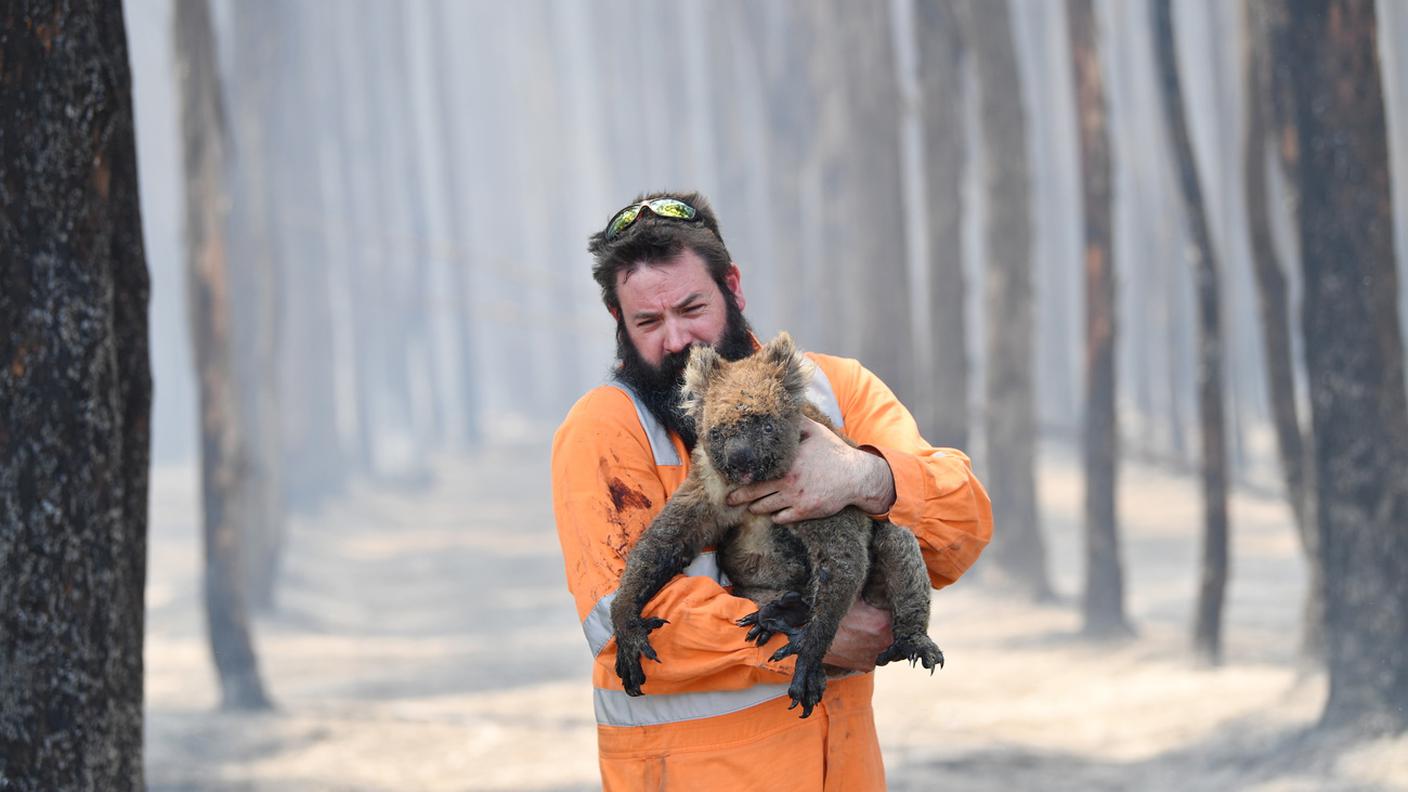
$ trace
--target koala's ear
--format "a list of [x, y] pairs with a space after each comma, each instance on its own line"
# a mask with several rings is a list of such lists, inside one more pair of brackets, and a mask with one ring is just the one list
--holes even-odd
[[722, 368], [723, 361], [715, 349], [706, 345], [697, 345], [691, 348], [690, 357], [685, 369], [681, 405], [686, 412], [698, 422], [708, 386]]
[[766, 359], [779, 367], [783, 385], [788, 394], [800, 404], [804, 397], [813, 374], [813, 364], [797, 350], [789, 334], [784, 331], [765, 346], [761, 352]]

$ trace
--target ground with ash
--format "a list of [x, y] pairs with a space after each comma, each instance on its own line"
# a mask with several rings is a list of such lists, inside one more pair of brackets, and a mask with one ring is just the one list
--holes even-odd
[[[432, 463], [428, 480], [411, 490], [364, 480], [317, 513], [293, 518], [276, 612], [255, 620], [264, 679], [279, 709], [265, 714], [220, 713], [201, 612], [195, 470], [159, 468], [153, 476], [146, 660], [146, 767], [150, 790], [572, 790], [598, 787], [587, 650], [567, 591], [551, 513], [545, 446], [514, 446]], [[1325, 697], [1325, 677], [1296, 662], [1305, 573], [1288, 513], [1276, 496], [1234, 491], [1231, 513], [1234, 544], [1222, 666], [1202, 668], [1189, 650], [1202, 506], [1191, 476], [1127, 463], [1121, 474], [1121, 512], [1129, 609], [1138, 636], [1118, 643], [1093, 644], [1077, 638], [1082, 479], [1071, 451], [1044, 448], [1040, 486], [1054, 581], [1063, 599], [1036, 607], [982, 580], [981, 570], [934, 597], [932, 632], [949, 662], [937, 675], [896, 665], [878, 671], [875, 708], [890, 784], [896, 790], [1408, 790], [1408, 737], [1372, 739], [1321, 735], [1311, 730]]]

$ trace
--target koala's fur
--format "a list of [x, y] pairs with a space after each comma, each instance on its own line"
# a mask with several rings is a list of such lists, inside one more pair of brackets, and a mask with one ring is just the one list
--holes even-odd
[[759, 610], [739, 622], [760, 645], [777, 632], [787, 633], [790, 642], [773, 655], [774, 661], [795, 653], [798, 658], [789, 694], [806, 718], [825, 690], [826, 674], [822, 662], [842, 618], [858, 596], [891, 612], [894, 643], [876, 659], [879, 665], [904, 657], [932, 669], [943, 662], [942, 654], [928, 637], [929, 583], [916, 538], [908, 531], [887, 522], [876, 522], [853, 505], [832, 516], [783, 526], [724, 501], [729, 491], [742, 484], [779, 478], [790, 469], [798, 448], [803, 415], [841, 433], [804, 397], [813, 367], [797, 350], [785, 332], [752, 356], [730, 364], [709, 347], [696, 347], [685, 373], [684, 403], [699, 432], [690, 473], [632, 549], [611, 612], [617, 643], [616, 669], [630, 695], [639, 695], [644, 676], [640, 655], [659, 661], [647, 635], [667, 622], [640, 616], [645, 604], [706, 546], [717, 545], [720, 566], [733, 583], [733, 593], [759, 602]]

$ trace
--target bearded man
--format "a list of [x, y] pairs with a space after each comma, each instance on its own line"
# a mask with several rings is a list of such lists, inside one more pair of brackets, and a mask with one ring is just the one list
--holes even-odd
[[[758, 345], [742, 312], [746, 305], [739, 269], [724, 244], [716, 217], [702, 195], [659, 193], [642, 196], [615, 214], [589, 242], [594, 277], [616, 325], [618, 360], [607, 383], [591, 390], [574, 405], [556, 433], [552, 450], [553, 503], [569, 583], [594, 661], [593, 680], [603, 789], [883, 790], [886, 782], [871, 707], [875, 659], [891, 642], [888, 613], [858, 601], [843, 621], [825, 663], [858, 672], [832, 681], [811, 718], [799, 719], [786, 693], [796, 658], [770, 661], [785, 635], [758, 647], [736, 621], [757, 609], [752, 601], [732, 596], [711, 551], [703, 552], [647, 605], [644, 614], [669, 622], [650, 636], [660, 662], [649, 664], [641, 698], [627, 696], [615, 671], [615, 643], [611, 639], [610, 605], [631, 547], [688, 473], [696, 431], [678, 403], [690, 347], [710, 344], [731, 361], [750, 355]], [[878, 378], [854, 360], [808, 352], [816, 368], [809, 397], [860, 449], [810, 421], [793, 467], [782, 479], [739, 486], [728, 500], [784, 524], [834, 514], [849, 504], [915, 532], [934, 588], [950, 584], [972, 565], [992, 535], [991, 505], [965, 454], [925, 443], [910, 413]]]

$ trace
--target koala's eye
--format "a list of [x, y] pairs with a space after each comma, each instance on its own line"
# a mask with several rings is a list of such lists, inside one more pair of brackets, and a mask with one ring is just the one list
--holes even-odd
[[765, 434], [770, 434], [774, 432], [775, 426], [773, 422], [769, 420], [770, 421], [764, 421], [761, 426], [762, 430]]
[[711, 441], [717, 442], [723, 439], [724, 434], [722, 426], [716, 426], [711, 428], [708, 434]]

